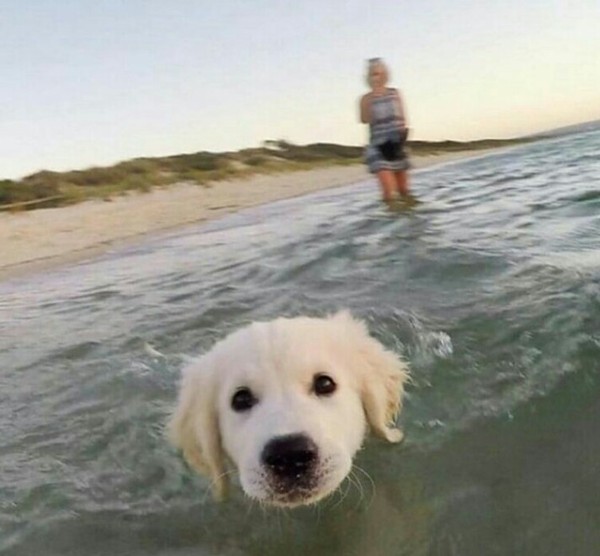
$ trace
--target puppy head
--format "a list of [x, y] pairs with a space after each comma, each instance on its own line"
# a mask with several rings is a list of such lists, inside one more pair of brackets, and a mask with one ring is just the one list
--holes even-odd
[[325, 319], [301, 317], [253, 324], [232, 334], [214, 346], [212, 350], [184, 371], [178, 404], [170, 423], [171, 438], [192, 467], [211, 478], [215, 495], [220, 499], [226, 491], [225, 467], [228, 460], [237, 469], [243, 490], [252, 498], [272, 505], [291, 506], [313, 503], [333, 492], [351, 470], [353, 456], [361, 446], [368, 424], [375, 434], [391, 442], [400, 442], [403, 434], [392, 425], [400, 407], [407, 373], [403, 362], [371, 337], [363, 323], [344, 312]]

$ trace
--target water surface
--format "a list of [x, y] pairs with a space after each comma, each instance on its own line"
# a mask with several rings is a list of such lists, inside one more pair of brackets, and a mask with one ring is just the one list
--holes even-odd
[[[422, 203], [410, 209], [389, 210], [379, 203], [374, 183], [368, 182], [263, 206], [111, 253], [98, 260], [0, 284], [0, 552], [12, 555], [200, 555], [520, 555], [594, 555], [600, 552], [600, 133], [593, 130], [414, 173], [412, 183]], [[186, 361], [232, 330], [251, 321], [298, 314], [321, 315], [345, 307], [368, 322], [374, 336], [409, 359], [414, 379], [400, 420], [408, 436], [401, 448], [370, 440], [358, 458], [355, 482], [345, 484], [337, 495], [317, 507], [288, 512], [264, 511], [248, 503], [238, 491], [225, 505], [212, 503], [205, 480], [190, 473], [162, 437], [162, 425], [175, 397], [179, 371]], [[164, 357], [149, 354], [145, 344], [152, 344]]]

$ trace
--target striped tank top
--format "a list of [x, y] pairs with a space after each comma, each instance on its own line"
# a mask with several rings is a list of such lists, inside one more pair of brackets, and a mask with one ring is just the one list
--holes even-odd
[[388, 140], [397, 141], [399, 137], [399, 128], [404, 127], [405, 125], [404, 115], [400, 113], [400, 109], [395, 89], [388, 89], [384, 95], [371, 97], [370, 106], [371, 115], [370, 130], [370, 144], [375, 145], [384, 143]]

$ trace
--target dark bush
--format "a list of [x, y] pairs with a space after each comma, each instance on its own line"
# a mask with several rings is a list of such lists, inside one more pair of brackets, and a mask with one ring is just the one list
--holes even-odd
[[160, 169], [160, 167], [157, 162], [150, 159], [141, 158], [125, 162], [120, 163], [115, 167], [126, 174], [143, 175], [151, 174]]
[[320, 153], [330, 158], [340, 158], [347, 159], [360, 158], [363, 153], [363, 147], [349, 146], [330, 143], [314, 143], [306, 146], [312, 151]]
[[166, 158], [165, 160], [169, 162], [172, 170], [176, 172], [182, 172], [191, 170], [204, 171], [210, 171], [219, 169], [221, 166], [220, 156], [218, 154], [206, 152], [198, 152], [198, 153], [178, 155]]
[[103, 186], [120, 182], [127, 177], [128, 173], [122, 166], [115, 166], [103, 168], [101, 167], [78, 171], [67, 172], [63, 174], [63, 180], [74, 185], [86, 187]]
[[22, 181], [18, 182], [10, 180], [2, 180], [0, 183], [0, 205], [19, 203], [52, 197], [58, 195], [59, 191], [57, 186], [51, 183], [41, 183], [33, 184]]

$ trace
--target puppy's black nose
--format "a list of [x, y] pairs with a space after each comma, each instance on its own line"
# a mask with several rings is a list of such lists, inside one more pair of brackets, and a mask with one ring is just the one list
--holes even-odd
[[294, 434], [274, 438], [267, 443], [264, 448], [261, 457], [262, 461], [269, 469], [273, 473], [280, 478], [285, 479], [289, 479], [300, 478], [308, 472], [317, 460], [318, 453], [318, 449], [315, 443], [308, 436], [301, 434]]

